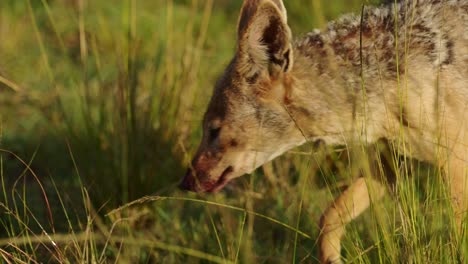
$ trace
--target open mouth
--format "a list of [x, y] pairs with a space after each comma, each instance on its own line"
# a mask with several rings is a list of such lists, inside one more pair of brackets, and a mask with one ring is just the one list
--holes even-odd
[[230, 166], [224, 170], [220, 177], [213, 185], [206, 189], [206, 192], [210, 192], [210, 193], [219, 191], [220, 190], [229, 182], [228, 175], [232, 173], [233, 172], [233, 168], [234, 167]]

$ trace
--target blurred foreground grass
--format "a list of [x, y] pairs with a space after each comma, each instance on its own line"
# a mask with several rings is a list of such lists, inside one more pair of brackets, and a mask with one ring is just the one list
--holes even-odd
[[[90, 1], [2, 0], [0, 7], [0, 165], [2, 194], [0, 198], [0, 254], [6, 263], [109, 263], [197, 263], [220, 262], [263, 263], [316, 262], [319, 217], [350, 174], [342, 151], [325, 159], [322, 154], [310, 154], [308, 146], [286, 155], [255, 174], [236, 181], [221, 194], [200, 196], [179, 193], [175, 188], [201, 135], [201, 118], [216, 78], [232, 56], [235, 46], [235, 28], [241, 1], [216, 0]], [[403, 178], [396, 202], [388, 199], [380, 203], [350, 226], [344, 242], [344, 254], [351, 263], [454, 263], [460, 251], [453, 241], [447, 216], [448, 204], [436, 177]], [[362, 1], [335, 1], [302, 0], [286, 2], [291, 26], [296, 36], [305, 33], [342, 13], [359, 10]], [[411, 162], [411, 169], [423, 174], [437, 175], [429, 167]], [[153, 194], [158, 196], [125, 206], [128, 202]], [[421, 188], [427, 193], [419, 198]], [[108, 213], [124, 204], [122, 209]]]

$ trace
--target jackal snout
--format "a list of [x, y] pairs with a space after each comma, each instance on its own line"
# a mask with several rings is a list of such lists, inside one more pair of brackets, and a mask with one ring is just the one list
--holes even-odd
[[229, 181], [229, 177], [233, 170], [233, 166], [229, 165], [224, 165], [220, 162], [220, 158], [215, 156], [211, 152], [206, 152], [198, 155], [193, 159], [191, 167], [187, 169], [187, 171], [182, 181], [179, 186], [182, 190], [197, 192], [215, 192], [222, 188]]

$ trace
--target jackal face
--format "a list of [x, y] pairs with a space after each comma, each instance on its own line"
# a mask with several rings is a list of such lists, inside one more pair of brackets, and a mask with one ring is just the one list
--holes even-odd
[[238, 42], [236, 54], [216, 84], [214, 92], [203, 120], [203, 136], [202, 141], [187, 173], [181, 184], [181, 188], [198, 192], [213, 192], [221, 189], [232, 179], [251, 172], [256, 168], [294, 146], [303, 142], [303, 137], [297, 129], [284, 104], [287, 99], [288, 88], [291, 84], [289, 73], [292, 67], [293, 59], [290, 30], [287, 24], [286, 12], [282, 0], [246, 0], [242, 7], [238, 25]]

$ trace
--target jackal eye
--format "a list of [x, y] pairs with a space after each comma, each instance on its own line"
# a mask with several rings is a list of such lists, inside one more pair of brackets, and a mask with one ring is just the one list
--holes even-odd
[[209, 142], [212, 142], [218, 138], [220, 133], [221, 127], [214, 127], [209, 129], [209, 133], [208, 136]]

